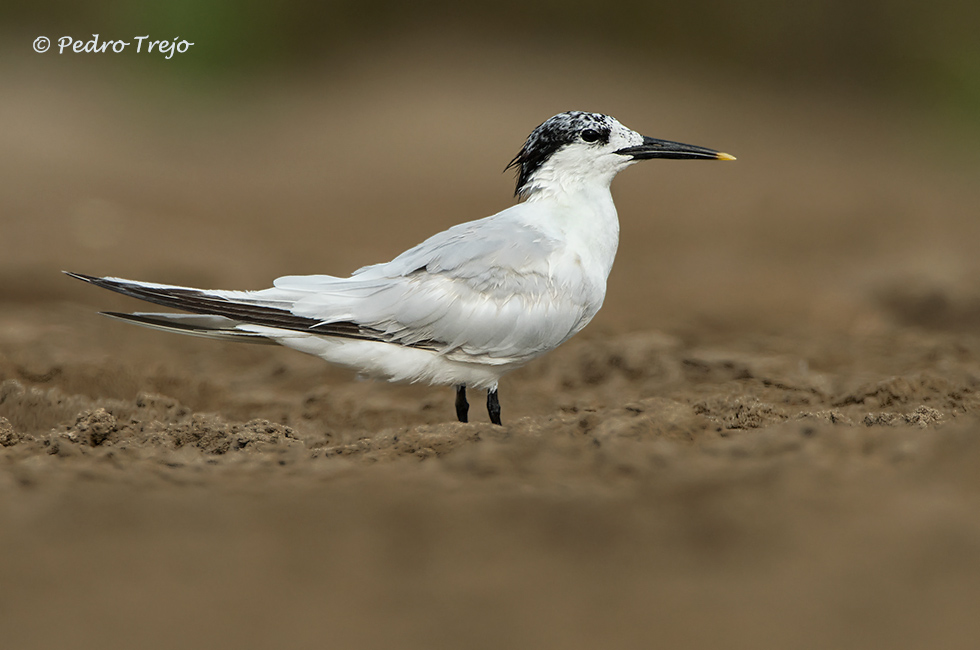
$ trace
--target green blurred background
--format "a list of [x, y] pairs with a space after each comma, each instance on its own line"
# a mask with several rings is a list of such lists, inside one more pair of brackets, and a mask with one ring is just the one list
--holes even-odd
[[462, 3], [434, 0], [413, 3], [352, 1], [272, 3], [255, 0], [178, 0], [167, 2], [105, 2], [6, 3], [0, 12], [11, 50], [26, 50], [35, 34], [118, 37], [140, 33], [177, 35], [195, 43], [194, 54], [157, 67], [161, 74], [203, 80], [206, 84], [264, 72], [297, 71], [311, 65], [353, 56], [406, 31], [443, 32], [492, 38], [518, 51], [527, 47], [599, 46], [624, 56], [679, 60], [730, 73], [801, 85], [827, 84], [880, 93], [973, 120], [980, 115], [980, 3], [957, 0], [938, 0], [928, 3], [905, 0], [812, 0], [803, 4], [771, 0], [597, 3], [571, 0], [527, 2]]

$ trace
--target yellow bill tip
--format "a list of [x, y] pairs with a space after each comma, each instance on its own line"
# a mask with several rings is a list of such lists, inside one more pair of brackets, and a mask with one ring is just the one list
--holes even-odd
[[718, 153], [716, 156], [717, 159], [727, 161], [732, 161], [736, 160], [736, 157], [726, 153]]

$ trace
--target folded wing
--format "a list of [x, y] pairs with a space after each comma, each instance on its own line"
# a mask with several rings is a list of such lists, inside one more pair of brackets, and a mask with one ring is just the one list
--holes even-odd
[[558, 241], [514, 219], [505, 211], [493, 217], [458, 225], [434, 236], [387, 263], [364, 267], [347, 279], [323, 275], [281, 277], [272, 288], [259, 291], [207, 290], [71, 273], [72, 277], [142, 300], [191, 313], [197, 316], [160, 313], [108, 314], [114, 317], [161, 329], [230, 340], [259, 340], [311, 335], [382, 342], [430, 350], [455, 359], [495, 364], [521, 362], [555, 347], [583, 327], [601, 305], [604, 287], [592, 286], [574, 262], [563, 257]]

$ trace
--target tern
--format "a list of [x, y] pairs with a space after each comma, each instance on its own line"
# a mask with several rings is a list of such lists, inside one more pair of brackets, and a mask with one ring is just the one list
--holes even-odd
[[65, 272], [72, 277], [138, 299], [191, 313], [102, 312], [107, 316], [153, 328], [222, 340], [280, 344], [352, 369], [369, 378], [455, 386], [457, 420], [468, 422], [467, 387], [486, 390], [490, 422], [501, 425], [498, 383], [502, 376], [564, 343], [588, 324], [602, 306], [619, 239], [619, 221], [609, 186], [616, 174], [638, 161], [654, 159], [734, 160], [733, 156], [706, 148], [643, 136], [608, 115], [573, 110], [555, 115], [535, 128], [508, 167], [517, 169], [516, 204], [490, 217], [453, 226], [387, 262], [363, 267], [348, 277], [324, 275], [286, 276], [276, 279], [272, 288], [254, 291], [209, 290]]

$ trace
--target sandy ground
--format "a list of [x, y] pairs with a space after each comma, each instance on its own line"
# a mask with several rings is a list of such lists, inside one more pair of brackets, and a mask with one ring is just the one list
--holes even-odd
[[[394, 46], [374, 60], [216, 99], [184, 98], [91, 72], [6, 64], [0, 144], [0, 630], [8, 648], [252, 647], [553, 648], [637, 647], [812, 648], [974, 648], [980, 635], [975, 609], [980, 593], [980, 264], [976, 146], [958, 140], [954, 130], [848, 94], [800, 94], [647, 67], [610, 77], [600, 58], [586, 60], [583, 88], [541, 74], [534, 93], [512, 54], [496, 51], [450, 57], [435, 44], [428, 53], [407, 58]], [[511, 177], [500, 172], [534, 124], [568, 107], [607, 111], [647, 134], [719, 148], [739, 156], [737, 164], [658, 162], [632, 168], [614, 183], [624, 236], [603, 312], [575, 341], [502, 380], [503, 428], [487, 424], [481, 395], [472, 395], [474, 424], [454, 423], [451, 389], [364, 383], [311, 357], [280, 348], [223, 344], [148, 331], [99, 318], [97, 309], [138, 310], [137, 303], [61, 277], [60, 269], [213, 287], [258, 289], [280, 274], [341, 273], [390, 257], [440, 229], [510, 205]]]

